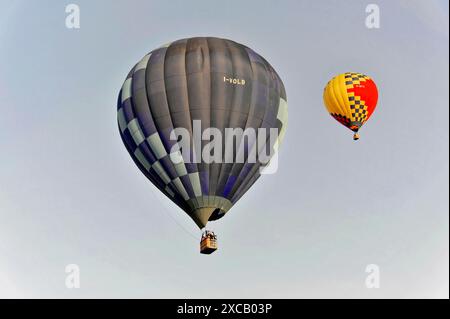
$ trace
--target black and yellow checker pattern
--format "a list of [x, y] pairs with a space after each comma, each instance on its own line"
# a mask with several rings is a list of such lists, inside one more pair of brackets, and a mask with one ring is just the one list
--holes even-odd
[[368, 108], [364, 100], [361, 100], [361, 97], [354, 94], [356, 93], [351, 91], [357, 86], [361, 84], [370, 78], [364, 74], [358, 73], [345, 73], [345, 84], [347, 89], [349, 102], [351, 111], [351, 122], [358, 122], [363, 123], [367, 120], [368, 114]]
[[359, 73], [348, 72], [344, 74], [345, 83], [347, 86], [347, 88], [350, 84], [350, 88], [357, 84], [361, 84], [360, 83], [370, 79], [370, 77], [360, 73]]

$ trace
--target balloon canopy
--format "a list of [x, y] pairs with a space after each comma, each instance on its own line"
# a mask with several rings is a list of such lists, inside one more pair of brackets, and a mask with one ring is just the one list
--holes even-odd
[[[267, 162], [249, 160], [249, 155], [256, 147], [258, 155], [262, 148], [247, 140], [246, 134], [237, 135], [232, 143], [238, 149], [243, 149], [243, 161], [237, 161], [235, 156], [230, 160], [208, 162], [195, 151], [199, 145], [204, 154], [210, 140], [201, 139], [196, 146], [195, 137], [196, 123], [201, 123], [201, 129], [214, 128], [225, 136], [227, 128], [247, 130], [266, 128], [264, 142], [269, 140], [269, 129], [277, 129], [276, 143], [270, 148], [276, 149], [283, 138], [287, 123], [287, 100], [283, 83], [271, 65], [262, 57], [249, 48], [230, 40], [208, 37], [198, 37], [178, 40], [148, 53], [132, 68], [123, 85], [118, 98], [118, 120], [120, 135], [131, 157], [142, 172], [155, 186], [189, 215], [201, 229], [209, 221], [219, 219], [239, 200], [261, 175], [261, 169]], [[186, 144], [181, 145], [180, 136], [174, 133], [181, 128], [192, 138], [186, 159]]]
[[339, 122], [348, 128], [355, 132], [355, 139], [358, 139], [357, 131], [368, 121], [376, 107], [378, 96], [377, 88], [375, 83], [369, 76], [359, 73], [354, 73], [350, 72], [348, 73], [340, 74], [329, 81], [324, 90], [323, 99], [328, 112]]

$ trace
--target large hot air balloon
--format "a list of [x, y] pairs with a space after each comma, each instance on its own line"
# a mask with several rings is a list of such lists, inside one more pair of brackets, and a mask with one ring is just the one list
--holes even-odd
[[369, 76], [359, 73], [354, 73], [350, 72], [348, 73], [340, 74], [329, 81], [324, 90], [323, 99], [328, 112], [339, 122], [354, 132], [354, 141], [359, 139], [358, 131], [364, 123], [368, 121], [376, 107], [378, 96], [378, 92], [375, 83]]
[[[248, 161], [249, 152], [257, 146], [247, 142], [244, 136], [236, 140], [236, 147], [244, 145], [244, 161], [207, 162], [203, 158], [199, 160], [192, 142], [189, 158], [196, 157], [193, 161], [187, 161], [184, 152], [182, 159], [174, 150], [181, 142], [173, 138], [174, 130], [183, 127], [195, 141], [196, 123], [201, 123], [202, 130], [212, 127], [224, 134], [227, 128], [253, 129], [266, 128], [265, 142], [269, 140], [269, 129], [277, 129], [277, 139], [273, 149], [277, 148], [283, 137], [287, 123], [287, 106], [285, 89], [280, 77], [266, 60], [249, 48], [230, 40], [208, 37], [198, 37], [178, 40], [148, 53], [131, 69], [120, 91], [118, 101], [118, 120], [120, 135], [131, 157], [142, 172], [154, 185], [193, 219], [201, 230], [208, 222], [223, 217], [261, 175], [260, 169], [268, 163]], [[203, 151], [209, 141], [202, 140], [200, 146]], [[207, 234], [213, 243], [216, 237]]]

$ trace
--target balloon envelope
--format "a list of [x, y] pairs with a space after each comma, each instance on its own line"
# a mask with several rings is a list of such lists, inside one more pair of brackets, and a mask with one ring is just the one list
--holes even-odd
[[369, 76], [359, 73], [348, 72], [337, 76], [330, 80], [326, 86], [323, 95], [324, 103], [329, 113], [339, 122], [356, 133], [364, 123], [368, 121], [376, 107], [378, 96], [377, 88], [375, 83]]
[[[144, 56], [130, 71], [119, 94], [118, 103], [118, 121], [120, 134], [125, 145], [134, 162], [148, 179], [193, 219], [201, 229], [208, 221], [220, 218], [232, 207], [260, 176], [260, 169], [265, 163], [248, 161], [248, 153], [253, 146], [246, 143], [244, 137], [236, 140], [236, 145], [244, 145], [244, 162], [207, 162], [203, 158], [199, 161], [192, 142], [190, 152], [195, 154], [195, 160], [186, 160], [184, 152], [181, 161], [173, 147], [182, 144], [171, 136], [176, 128], [184, 128], [192, 138], [195, 132], [195, 123], [201, 123], [201, 129], [216, 128], [225, 136], [225, 128], [257, 129], [262, 128], [278, 128], [277, 146], [283, 136], [287, 122], [287, 106], [285, 89], [279, 76], [267, 61], [248, 47], [229, 40], [209, 37], [199, 37], [179, 40], [157, 49]], [[202, 140], [200, 146], [203, 151], [209, 141]]]

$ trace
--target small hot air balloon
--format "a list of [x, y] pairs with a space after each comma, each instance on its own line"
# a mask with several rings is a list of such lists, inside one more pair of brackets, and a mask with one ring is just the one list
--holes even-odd
[[[199, 37], [178, 40], [148, 53], [130, 71], [119, 94], [117, 111], [120, 135], [132, 159], [145, 176], [162, 192], [192, 218], [199, 228], [203, 229], [209, 221], [216, 220], [223, 217], [261, 175], [260, 169], [265, 165], [262, 161], [252, 162], [247, 160], [253, 146], [245, 143], [243, 136], [236, 141], [236, 146], [244, 144], [245, 161], [208, 162], [204, 160], [186, 161], [173, 151], [175, 144], [182, 143], [171, 136], [175, 129], [183, 128], [191, 136], [195, 135], [195, 123], [200, 120], [202, 128], [214, 127], [223, 134], [227, 128], [240, 129], [277, 129], [276, 143], [272, 149], [277, 149], [286, 129], [287, 121], [287, 106], [285, 89], [280, 77], [266, 60], [250, 48], [230, 40], [208, 37]], [[201, 242], [201, 253], [212, 253], [217, 247], [216, 236], [211, 232], [205, 232]], [[202, 150], [209, 141], [201, 141]]]
[[378, 92], [375, 82], [369, 76], [359, 73], [348, 72], [337, 76], [330, 80], [326, 86], [323, 95], [324, 103], [329, 113], [333, 117], [339, 122], [354, 132], [354, 140], [358, 140], [359, 136], [358, 132], [364, 123], [368, 121], [376, 107], [378, 98]]

